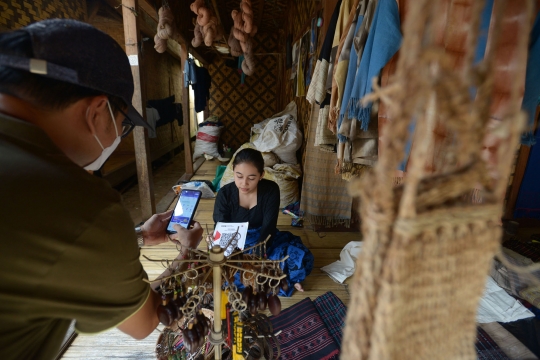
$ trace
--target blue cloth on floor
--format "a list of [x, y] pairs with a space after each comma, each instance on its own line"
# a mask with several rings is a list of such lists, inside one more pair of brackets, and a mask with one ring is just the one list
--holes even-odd
[[375, 12], [368, 37], [365, 45], [347, 109], [350, 118], [357, 119], [360, 123], [360, 130], [367, 131], [370, 119], [372, 103], [364, 107], [360, 102], [363, 97], [372, 91], [372, 81], [374, 77], [378, 76], [382, 69], [399, 49], [402, 41], [402, 35], [400, 29], [400, 19], [396, 0], [379, 0]]
[[[314, 259], [313, 255], [308, 248], [303, 245], [300, 237], [296, 236], [289, 232], [285, 232], [277, 231], [276, 233], [267, 244], [266, 254], [268, 259], [273, 260], [279, 260], [289, 255], [288, 259], [280, 264], [280, 267], [287, 276], [288, 290], [286, 291], [280, 288], [278, 296], [283, 296], [290, 297], [294, 290], [294, 284], [302, 282], [312, 271], [314, 264]], [[253, 246], [257, 243], [260, 236], [260, 228], [256, 229], [249, 229], [247, 233], [245, 248]], [[234, 282], [240, 292], [245, 287], [240, 280], [240, 272], [236, 272]], [[249, 253], [256, 253], [257, 249], [252, 249]]]

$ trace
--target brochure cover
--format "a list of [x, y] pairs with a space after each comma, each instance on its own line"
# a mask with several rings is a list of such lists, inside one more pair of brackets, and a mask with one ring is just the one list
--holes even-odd
[[229, 223], [217, 222], [213, 235], [215, 245], [219, 244], [222, 248], [226, 248], [224, 255], [229, 256], [233, 252], [235, 248], [244, 249], [248, 227], [249, 222], [237, 223]]

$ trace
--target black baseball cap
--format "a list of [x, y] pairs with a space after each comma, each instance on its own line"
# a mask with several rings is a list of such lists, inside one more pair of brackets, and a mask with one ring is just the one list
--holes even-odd
[[129, 108], [126, 115], [135, 125], [151, 128], [132, 104], [134, 86], [130, 63], [126, 54], [119, 44], [110, 36], [89, 24], [70, 19], [50, 19], [34, 23], [18, 30], [27, 32], [31, 38], [33, 50], [33, 58], [0, 54], [0, 66], [5, 66], [27, 71], [53, 79], [81, 86], [121, 98]]

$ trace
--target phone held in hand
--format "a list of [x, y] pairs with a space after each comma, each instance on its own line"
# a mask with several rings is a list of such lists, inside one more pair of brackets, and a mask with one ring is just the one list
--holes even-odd
[[202, 192], [197, 190], [182, 190], [180, 194], [179, 198], [175, 207], [170, 221], [167, 227], [167, 233], [175, 233], [178, 232], [174, 229], [173, 225], [177, 224], [187, 229], [193, 218], [200, 200], [202, 196]]

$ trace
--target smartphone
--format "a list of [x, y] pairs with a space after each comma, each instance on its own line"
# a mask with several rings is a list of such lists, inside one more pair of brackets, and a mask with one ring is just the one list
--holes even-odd
[[173, 225], [177, 224], [187, 229], [193, 218], [197, 208], [199, 201], [202, 196], [202, 192], [197, 190], [182, 190], [180, 194], [179, 198], [175, 207], [170, 221], [167, 227], [167, 233], [174, 233], [178, 232], [174, 229]]

